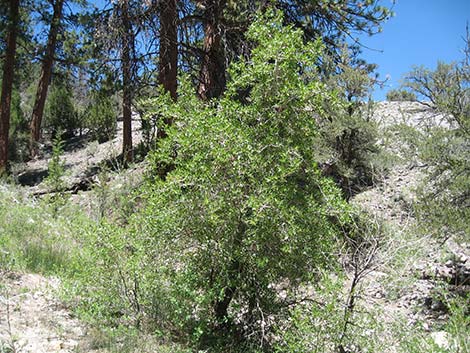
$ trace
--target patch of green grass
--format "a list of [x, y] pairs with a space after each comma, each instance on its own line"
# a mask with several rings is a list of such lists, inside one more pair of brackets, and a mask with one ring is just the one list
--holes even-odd
[[91, 350], [100, 350], [100, 352], [113, 353], [189, 353], [193, 351], [177, 343], [170, 343], [154, 335], [146, 335], [133, 328], [120, 327], [114, 328], [102, 328], [94, 327], [87, 333], [87, 341], [77, 348], [76, 353], [83, 353], [88, 352]]
[[0, 269], [11, 270], [26, 270], [46, 274], [57, 274], [67, 266], [71, 253], [76, 250], [73, 237], [78, 230], [82, 220], [76, 210], [72, 211], [64, 208], [57, 217], [52, 216], [50, 208], [46, 204], [29, 198], [13, 187], [2, 184], [0, 196]]
[[408, 353], [419, 353], [423, 352], [438, 353], [464, 353], [470, 351], [470, 316], [468, 315], [469, 307], [469, 296], [463, 297], [450, 297], [448, 292], [445, 300], [445, 304], [449, 309], [449, 317], [445, 324], [440, 327], [438, 331], [431, 332], [424, 330], [421, 326], [409, 327], [403, 327], [397, 326], [395, 334], [396, 334], [399, 342], [399, 352]]

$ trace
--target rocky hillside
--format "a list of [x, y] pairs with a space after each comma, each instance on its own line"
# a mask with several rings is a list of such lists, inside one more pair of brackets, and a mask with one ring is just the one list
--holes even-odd
[[403, 154], [403, 150], [406, 145], [395, 126], [404, 125], [425, 131], [431, 126], [441, 126], [448, 127], [443, 116], [436, 113], [427, 106], [417, 102], [381, 102], [376, 105], [373, 117], [380, 125], [383, 135], [388, 137], [382, 141], [390, 154], [395, 157], [393, 165], [380, 182], [372, 188], [357, 195], [352, 202], [366, 211], [370, 217], [383, 222], [391, 237], [385, 237], [376, 254], [376, 261], [364, 279], [364, 290], [362, 299], [367, 307], [375, 308], [383, 314], [383, 320], [403, 320], [405, 330], [420, 324], [429, 335], [441, 349], [448, 349], [450, 337], [441, 329], [443, 323], [447, 321], [449, 310], [441, 296], [443, 286], [449, 291], [461, 295], [470, 292], [470, 239], [466, 242], [457, 242], [452, 237], [444, 241], [417, 231], [418, 226], [413, 207], [417, 201], [417, 188], [423, 183], [427, 173], [427, 168], [419, 159], [417, 155]]
[[[470, 242], [458, 243], [451, 238], [444, 242], [416, 232], [417, 225], [413, 209], [416, 198], [416, 189], [428, 172], [417, 157], [404, 156], [401, 149], [404, 143], [398, 132], [392, 133], [390, 127], [403, 124], [426, 130], [430, 125], [444, 124], [443, 117], [435, 114], [427, 107], [415, 102], [382, 102], [376, 104], [373, 117], [379, 123], [383, 136], [381, 142], [393, 158], [393, 162], [389, 170], [377, 184], [354, 197], [352, 203], [363, 209], [370, 219], [381, 225], [384, 235], [373, 240], [375, 245], [370, 252], [370, 261], [365, 265], [357, 291], [357, 306], [375, 313], [380, 313], [381, 320], [391, 323], [399, 321], [402, 331], [420, 324], [440, 348], [446, 349], [451, 339], [441, 326], [449, 316], [449, 309], [439, 296], [439, 289], [445, 286], [455, 293], [470, 292]], [[55, 293], [59, 284], [57, 279], [30, 274], [2, 273], [0, 296], [0, 352], [78, 352], [92, 351], [86, 325], [80, 322], [58, 301]], [[66, 182], [76, 202], [89, 205], [94, 196], [93, 186], [99, 183], [98, 173], [104, 162], [111, 160], [118, 154], [121, 141], [118, 137], [112, 141], [103, 144], [75, 142], [69, 143], [63, 156], [66, 168]], [[19, 170], [17, 176], [19, 183], [24, 185], [25, 192], [38, 195], [47, 192], [47, 187], [41, 182], [47, 173], [48, 154], [43, 158], [31, 161]], [[111, 175], [115, 188], [126, 187], [126, 179], [133, 178], [140, 181], [143, 167], [137, 166], [122, 174], [116, 173]], [[137, 119], [134, 123], [134, 141], [138, 142], [142, 138]], [[78, 185], [88, 185], [79, 191]], [[356, 274], [351, 270], [351, 282]]]

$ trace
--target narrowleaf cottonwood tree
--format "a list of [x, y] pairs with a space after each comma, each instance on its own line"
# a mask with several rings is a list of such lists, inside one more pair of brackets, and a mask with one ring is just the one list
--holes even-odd
[[[283, 27], [280, 14], [271, 14], [252, 25], [247, 35], [257, 46], [252, 52], [251, 60], [232, 65], [225, 95], [208, 104], [194, 96], [188, 83], [184, 80], [177, 103], [172, 104], [167, 96], [155, 101], [153, 114], [176, 116], [178, 122], [155, 153], [153, 166], [158, 174], [161, 162], [171, 161], [175, 166], [163, 180], [157, 178], [148, 191], [150, 199], [144, 217], [138, 221], [136, 234], [143, 234], [143, 267], [139, 275], [161, 281], [152, 283], [154, 293], [143, 294], [170, 303], [167, 307], [171, 327], [188, 327], [190, 336], [202, 339], [237, 332], [227, 340], [233, 345], [235, 336], [265, 344], [269, 326], [264, 319], [281, 311], [283, 304], [276, 294], [276, 284], [286, 280], [294, 289], [304, 281], [313, 280], [316, 272], [335, 258], [330, 255], [339, 225], [349, 221], [348, 209], [333, 181], [323, 177], [318, 167], [315, 150], [311, 148], [317, 138], [318, 130], [312, 112], [322, 115], [324, 102], [338, 100], [319, 79], [314, 65], [321, 51], [319, 42], [304, 44], [301, 31]], [[243, 102], [239, 99], [239, 90], [249, 90], [249, 99]]]
[[48, 89], [51, 79], [54, 57], [56, 48], [57, 38], [59, 32], [64, 0], [56, 0], [53, 4], [53, 13], [51, 21], [45, 53], [43, 59], [40, 77], [38, 84], [30, 125], [31, 131], [31, 155], [33, 156], [37, 154], [37, 144], [41, 137], [41, 126]]
[[9, 16], [8, 20], [5, 59], [3, 65], [2, 88], [0, 102], [0, 174], [3, 174], [6, 170], [8, 158], [8, 143], [10, 120], [10, 113], [12, 94], [14, 67], [16, 48], [16, 41], [18, 32], [19, 16], [19, 0], [9, 0]]

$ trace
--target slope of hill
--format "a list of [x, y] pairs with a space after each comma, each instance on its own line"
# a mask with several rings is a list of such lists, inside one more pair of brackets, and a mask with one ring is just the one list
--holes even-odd
[[[468, 293], [470, 289], [470, 242], [458, 243], [451, 238], [444, 243], [417, 231], [417, 223], [413, 209], [416, 202], [416, 190], [428, 171], [416, 156], [403, 155], [401, 147], [405, 144], [398, 131], [390, 132], [392, 127], [403, 124], [425, 130], [430, 126], [443, 123], [442, 116], [436, 115], [427, 107], [415, 102], [381, 102], [376, 105], [373, 117], [380, 125], [383, 136], [381, 142], [388, 151], [394, 161], [387, 174], [382, 176], [381, 182], [355, 196], [351, 202], [363, 210], [369, 219], [381, 225], [382, 234], [371, 241], [376, 245], [367, 250], [369, 261], [361, 263], [360, 283], [355, 290], [356, 307], [374, 313], [380, 313], [380, 322], [396, 327], [397, 332], [387, 337], [387, 329], [380, 339], [390, 344], [387, 351], [396, 352], [397, 336], [403, 336], [419, 327], [442, 349], [448, 348], [452, 338], [443, 326], [449, 319], [449, 308], [440, 295], [443, 287], [454, 293]], [[0, 352], [78, 352], [93, 351], [90, 345], [90, 332], [85, 324], [79, 322], [54, 296], [59, 285], [57, 278], [25, 273], [5, 272], [1, 276], [0, 310]], [[66, 181], [72, 193], [77, 194], [73, 199], [78, 204], [93, 208], [93, 200], [97, 199], [94, 189], [100, 182], [98, 175], [102, 163], [115, 157], [119, 150], [121, 140], [119, 130], [118, 137], [112, 141], [102, 144], [69, 144], [70, 148], [62, 155], [66, 168]], [[47, 193], [47, 189], [41, 182], [47, 171], [48, 158], [42, 158], [28, 163], [18, 175], [18, 179], [24, 186], [23, 193], [37, 195]], [[137, 166], [121, 174], [114, 173], [107, 177], [116, 188], [127, 188], [129, 179], [141, 180], [143, 167]], [[350, 284], [358, 276], [353, 266], [349, 266]], [[139, 126], [135, 123], [134, 141], [141, 141]], [[72, 189], [85, 181], [88, 185], [82, 192]]]

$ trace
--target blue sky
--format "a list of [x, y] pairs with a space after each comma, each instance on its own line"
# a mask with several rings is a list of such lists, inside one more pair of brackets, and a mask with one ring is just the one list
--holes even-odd
[[[383, 25], [383, 32], [371, 37], [361, 37], [361, 43], [375, 50], [363, 49], [363, 57], [368, 61], [379, 65], [378, 71], [382, 80], [389, 74], [390, 78], [382, 90], [377, 88], [373, 94], [374, 100], [384, 100], [386, 92], [393, 88], [399, 88], [401, 77], [415, 65], [423, 65], [431, 69], [435, 68], [438, 60], [447, 62], [458, 61], [463, 58], [462, 50], [465, 45], [463, 39], [467, 22], [470, 22], [470, 0], [396, 0], [393, 9], [396, 15]], [[389, 7], [392, 5], [392, 0], [381, 0], [382, 5]]]
[[[387, 91], [393, 88], [399, 88], [403, 75], [411, 70], [413, 66], [422, 65], [431, 69], [435, 68], [438, 60], [446, 62], [457, 61], [463, 59], [464, 40], [466, 23], [470, 21], [470, 0], [380, 0], [381, 5], [392, 7], [395, 14], [389, 21], [383, 24], [383, 32], [370, 37], [365, 35], [359, 37], [360, 41], [364, 45], [362, 57], [369, 62], [378, 64], [379, 79], [390, 78], [382, 89], [376, 88], [373, 94], [374, 100], [384, 100]], [[101, 7], [106, 2], [103, 0], [89, 0], [95, 5]]]

